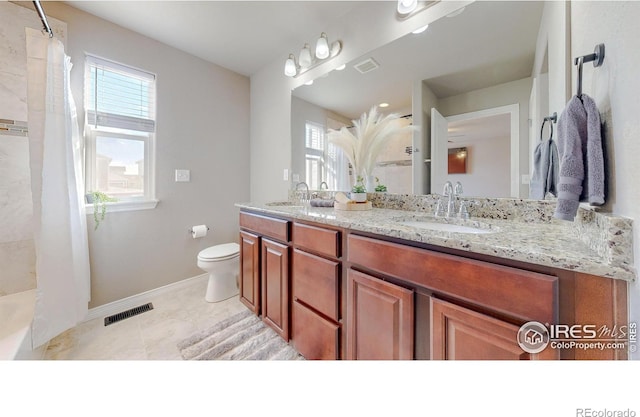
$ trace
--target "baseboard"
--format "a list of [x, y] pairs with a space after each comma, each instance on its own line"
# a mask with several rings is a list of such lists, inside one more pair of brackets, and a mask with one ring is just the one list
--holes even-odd
[[83, 321], [87, 321], [112, 315], [138, 306], [147, 303], [153, 298], [168, 292], [177, 290], [183, 287], [189, 286], [200, 280], [205, 280], [209, 278], [207, 273], [183, 280], [161, 287], [138, 294], [90, 309], [86, 317]]

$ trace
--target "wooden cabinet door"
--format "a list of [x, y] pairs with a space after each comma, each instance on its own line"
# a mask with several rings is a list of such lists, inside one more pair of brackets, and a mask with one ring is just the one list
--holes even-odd
[[549, 347], [537, 354], [531, 354], [524, 352], [517, 342], [518, 326], [497, 319], [448, 302], [432, 298], [431, 302], [432, 308], [432, 337], [432, 359], [441, 360], [521, 360], [554, 359], [558, 358], [557, 352]]
[[414, 345], [414, 302], [413, 291], [401, 287], [365, 274], [350, 269], [348, 273], [347, 286], [347, 359], [362, 359], [366, 360], [377, 359], [387, 360], [394, 359], [413, 359]]
[[239, 287], [240, 301], [257, 315], [260, 314], [260, 237], [247, 232], [240, 231], [240, 278]]
[[272, 328], [284, 339], [289, 341], [289, 247], [285, 245], [263, 238], [262, 241], [261, 262], [262, 300], [261, 298], [263, 321]]
[[292, 327], [291, 342], [295, 349], [308, 360], [334, 360], [339, 359], [339, 340], [340, 326], [333, 322], [322, 317], [296, 300], [292, 302]]

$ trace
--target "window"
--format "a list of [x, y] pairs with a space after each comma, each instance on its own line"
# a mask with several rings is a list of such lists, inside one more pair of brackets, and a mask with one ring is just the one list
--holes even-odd
[[85, 102], [86, 116], [85, 120], [86, 154], [86, 192], [100, 191], [133, 208], [146, 208], [132, 203], [152, 202], [151, 207], [155, 207], [154, 172], [155, 92], [155, 75], [91, 56], [86, 58], [85, 77]]
[[[326, 182], [329, 190], [349, 190], [348, 169], [348, 162], [341, 149], [334, 145], [329, 143], [325, 132], [325, 127], [320, 124], [307, 121], [305, 125], [305, 163], [306, 181], [310, 189], [319, 190], [322, 182]], [[329, 123], [334, 122], [329, 119]]]

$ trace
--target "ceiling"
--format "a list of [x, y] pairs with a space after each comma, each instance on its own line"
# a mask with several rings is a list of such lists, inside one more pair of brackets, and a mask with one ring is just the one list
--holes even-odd
[[359, 1], [112, 1], [64, 1], [69, 5], [136, 32], [246, 76], [250, 76], [281, 56], [283, 64], [290, 52], [300, 50], [305, 42], [312, 42], [337, 18], [363, 2]]

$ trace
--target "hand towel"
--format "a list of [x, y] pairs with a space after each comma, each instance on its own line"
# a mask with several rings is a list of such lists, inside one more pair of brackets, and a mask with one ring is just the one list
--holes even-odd
[[328, 200], [317, 198], [315, 199], [311, 199], [309, 204], [313, 207], [333, 207], [334, 205], [334, 200], [332, 199]]
[[548, 192], [557, 197], [557, 189], [559, 170], [559, 163], [557, 147], [555, 143], [552, 139], [547, 139], [539, 143], [536, 148], [534, 154], [534, 171], [530, 183], [530, 199], [544, 199]]
[[558, 188], [558, 201], [554, 215], [556, 218], [572, 221], [575, 217], [580, 201], [587, 201], [593, 205], [600, 205], [604, 203], [604, 166], [600, 120], [599, 112], [595, 103], [588, 95], [582, 94], [581, 99], [577, 96], [572, 97], [560, 116], [558, 123], [558, 153], [560, 160], [560, 170]]

